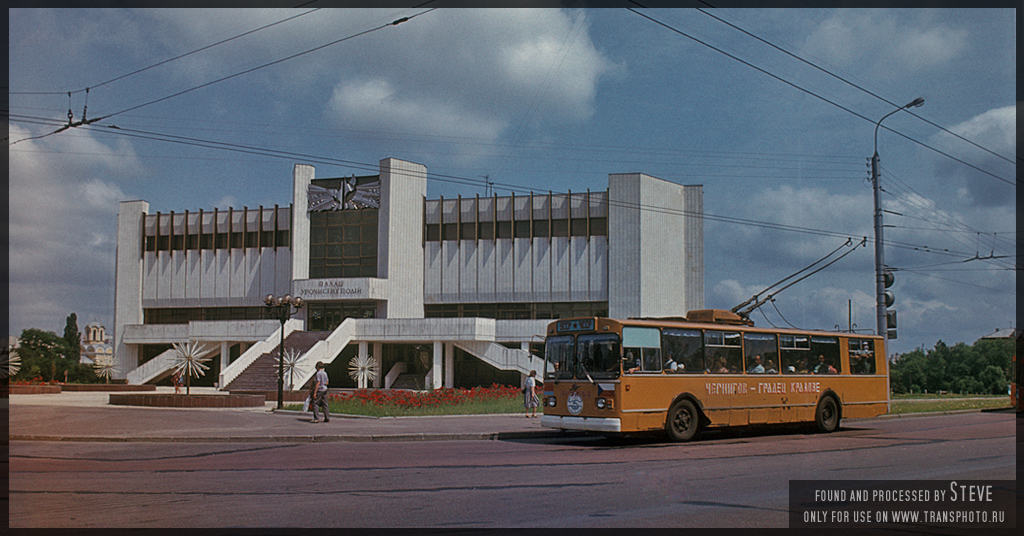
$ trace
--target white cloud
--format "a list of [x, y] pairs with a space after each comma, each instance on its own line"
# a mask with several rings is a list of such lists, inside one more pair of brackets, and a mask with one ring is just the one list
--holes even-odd
[[906, 12], [891, 10], [857, 10], [836, 10], [812, 32], [805, 41], [801, 54], [822, 59], [833, 66], [849, 70], [858, 70], [866, 66], [881, 76], [892, 77], [897, 73], [904, 76], [942, 66], [963, 53], [967, 43], [967, 32], [935, 21], [924, 14], [908, 17]]
[[346, 59], [334, 72], [340, 73], [327, 108], [336, 122], [348, 128], [474, 138], [490, 142], [524, 124], [580, 121], [591, 116], [600, 77], [614, 67], [597, 52], [587, 33], [587, 23], [582, 12], [574, 16], [558, 10], [460, 10], [431, 13], [410, 22], [378, 45], [373, 57], [383, 53], [393, 59], [386, 64], [364, 59]]
[[[992, 152], [985, 151], [945, 132], [934, 135], [930, 141], [940, 149], [1008, 181], [1015, 181], [1016, 175], [1015, 164], [1012, 160], [1016, 152], [1016, 106], [1007, 106], [987, 111], [949, 128], [950, 131]], [[961, 183], [957, 188], [965, 192], [967, 201], [984, 207], [1005, 206], [1015, 205], [1016, 197], [1010, 184], [945, 157], [935, 156], [936, 173], [942, 181], [952, 178]]]
[[[737, 206], [744, 206], [745, 212], [733, 215], [740, 218], [765, 222], [806, 230], [817, 230], [838, 233], [854, 239], [873, 236], [871, 215], [873, 206], [870, 191], [857, 195], [832, 193], [822, 188], [795, 188], [789, 185], [749, 192], [749, 197], [735, 200]], [[775, 263], [780, 256], [785, 256], [789, 262], [803, 262], [807, 264], [823, 256], [843, 243], [843, 238], [834, 236], [822, 236], [817, 234], [785, 231], [748, 225], [731, 227], [730, 240], [742, 240], [733, 245], [733, 249], [739, 257], [745, 261]]]
[[[58, 331], [61, 321], [72, 311], [81, 317], [102, 318], [111, 314], [108, 289], [113, 280], [114, 260], [114, 239], [118, 202], [127, 197], [115, 180], [125, 178], [142, 168], [129, 147], [107, 147], [85, 133], [67, 132], [45, 138], [17, 143], [9, 149], [9, 312], [12, 324]], [[16, 124], [10, 124], [8, 133], [13, 141], [34, 134]]]
[[506, 125], [504, 121], [475, 113], [471, 110], [462, 109], [453, 102], [431, 101], [431, 96], [422, 94], [400, 95], [390, 82], [380, 79], [345, 82], [336, 89], [327, 107], [335, 114], [336, 121], [343, 126], [369, 130], [408, 134], [426, 134], [443, 136], [464, 137], [493, 140], [497, 138]]

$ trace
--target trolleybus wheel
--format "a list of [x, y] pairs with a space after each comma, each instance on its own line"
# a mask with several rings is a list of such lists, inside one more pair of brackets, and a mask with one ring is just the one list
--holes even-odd
[[821, 432], [829, 433], [835, 431], [839, 426], [840, 416], [838, 406], [834, 398], [830, 396], [824, 396], [816, 408], [815, 421], [818, 428]]
[[682, 442], [691, 440], [699, 429], [699, 415], [693, 403], [687, 400], [681, 400], [672, 406], [669, 411], [666, 423], [666, 430], [670, 438], [675, 441]]

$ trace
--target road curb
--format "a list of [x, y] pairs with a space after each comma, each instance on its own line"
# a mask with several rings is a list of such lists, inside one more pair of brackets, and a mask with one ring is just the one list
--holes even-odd
[[274, 442], [304, 443], [345, 442], [405, 442], [428, 441], [504, 440], [531, 439], [565, 437], [563, 433], [556, 431], [540, 431], [536, 432], [492, 432], [470, 433], [444, 433], [432, 434], [428, 433], [367, 435], [306, 435], [255, 437], [251, 436], [189, 437], [161, 437], [151, 436], [147, 437], [105, 436], [65, 436], [13, 435], [9, 436], [9, 441], [62, 442], [130, 442], [205, 443]]

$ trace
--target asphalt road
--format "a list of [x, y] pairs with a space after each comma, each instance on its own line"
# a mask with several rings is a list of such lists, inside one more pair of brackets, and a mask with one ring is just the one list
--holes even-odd
[[844, 422], [843, 431], [826, 435], [810, 433], [803, 428], [711, 432], [692, 444], [672, 444], [656, 438], [610, 439], [578, 436], [466, 441], [202, 442], [136, 441], [10, 441], [10, 527], [385, 527], [476, 528], [499, 527], [787, 527], [789, 480], [831, 479], [1013, 479], [1016, 471], [1015, 416], [1004, 411]]

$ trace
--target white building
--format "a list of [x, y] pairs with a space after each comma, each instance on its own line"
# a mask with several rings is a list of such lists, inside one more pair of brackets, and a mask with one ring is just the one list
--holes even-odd
[[80, 349], [80, 363], [93, 364], [100, 360], [108, 360], [112, 358], [113, 354], [113, 348], [110, 344], [106, 336], [105, 327], [97, 322], [92, 322], [87, 325], [81, 338]]
[[426, 199], [427, 169], [419, 164], [388, 158], [380, 162], [379, 175], [317, 179], [312, 165], [295, 165], [291, 205], [151, 215], [147, 201], [121, 202], [118, 223], [114, 343], [116, 364], [130, 383], [153, 383], [169, 376], [171, 343], [188, 340], [206, 343], [213, 366], [205, 381], [228, 390], [274, 390], [281, 323], [268, 314], [263, 302], [267, 294], [301, 296], [306, 303], [284, 326], [286, 351], [302, 354], [296, 386], [311, 378], [315, 361], [327, 362], [332, 387], [355, 386], [348, 376], [348, 362], [355, 356], [375, 357], [377, 377], [372, 386], [429, 388], [521, 383], [521, 375], [540, 367], [544, 328], [551, 319], [572, 316], [672, 316], [703, 308], [702, 186], [682, 186], [638, 173], [610, 175], [605, 191]]

